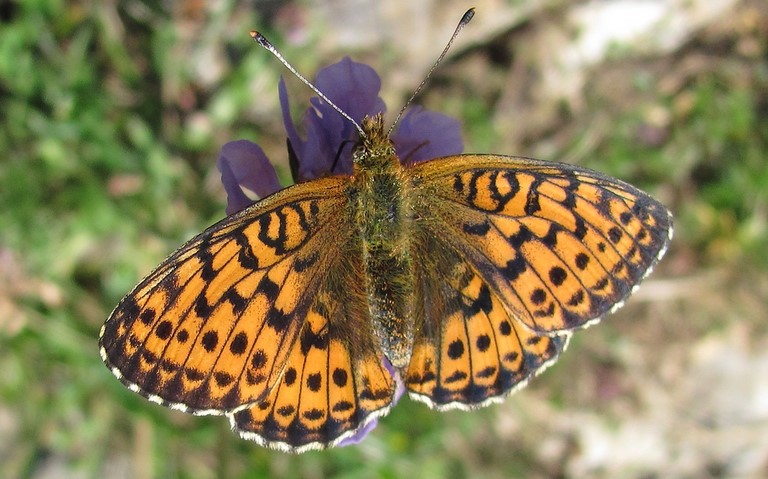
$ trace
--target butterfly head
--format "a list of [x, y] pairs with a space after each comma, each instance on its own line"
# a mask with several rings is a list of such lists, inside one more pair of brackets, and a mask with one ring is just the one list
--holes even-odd
[[388, 135], [384, 130], [384, 121], [382, 113], [377, 113], [373, 115], [367, 115], [363, 120], [361, 126], [362, 129], [360, 143], [364, 148], [370, 148], [383, 142], [390, 142]]
[[384, 119], [381, 113], [365, 116], [361, 124], [360, 139], [354, 152], [353, 156], [354, 168], [356, 173], [360, 173], [361, 170], [374, 171], [379, 167], [385, 167], [392, 164], [399, 165], [393, 142], [384, 128]]

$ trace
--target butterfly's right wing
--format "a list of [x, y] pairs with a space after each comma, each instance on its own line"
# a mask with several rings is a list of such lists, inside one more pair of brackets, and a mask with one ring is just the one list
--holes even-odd
[[513, 390], [553, 361], [564, 347], [570, 331], [597, 321], [602, 315], [619, 307], [664, 253], [672, 235], [671, 215], [660, 203], [631, 185], [584, 168], [530, 159], [489, 155], [462, 155], [420, 163], [406, 170], [414, 189], [414, 250], [417, 296], [423, 304], [417, 304], [415, 348], [404, 379], [412, 395], [437, 408], [470, 407], [486, 404]]
[[349, 178], [331, 177], [287, 188], [216, 224], [188, 242], [168, 258], [119, 303], [102, 329], [99, 341], [101, 356], [112, 372], [132, 390], [168, 407], [198, 414], [225, 414], [264, 400], [280, 377], [329, 268], [353, 232], [345, 216], [348, 199], [345, 193]]

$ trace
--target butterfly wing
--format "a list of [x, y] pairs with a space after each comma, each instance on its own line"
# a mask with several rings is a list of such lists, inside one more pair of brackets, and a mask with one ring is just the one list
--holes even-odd
[[548, 333], [576, 328], [595, 320], [622, 303], [666, 251], [672, 232], [671, 216], [662, 204], [632, 186], [590, 170], [569, 165], [521, 158], [486, 155], [462, 155], [419, 165], [411, 169], [422, 196], [434, 199], [419, 202], [418, 211], [424, 215], [423, 223], [436, 234], [448, 228], [453, 248], [460, 252], [499, 295], [516, 317], [534, 331]]
[[430, 255], [421, 257], [422, 262], [416, 270], [416, 294], [420, 299], [415, 310], [416, 332], [412, 356], [404, 376], [404, 381], [412, 397], [438, 409], [478, 407], [501, 399], [511, 391], [524, 385], [531, 376], [542, 371], [556, 359], [567, 343], [568, 335], [550, 335], [534, 333], [518, 321], [503, 304], [500, 297], [477, 272], [451, 245], [432, 235], [430, 240], [423, 239], [422, 247], [429, 246]]
[[396, 385], [392, 374], [384, 365], [384, 355], [374, 340], [362, 271], [360, 246], [352, 241], [345, 250], [345, 255], [335, 264], [320, 288], [299, 337], [298, 343], [289, 356], [283, 376], [265, 400], [249, 408], [230, 415], [232, 427], [240, 436], [280, 450], [297, 452], [334, 446], [364, 429], [373, 419], [386, 413], [393, 399]]
[[[584, 168], [536, 160], [490, 155], [462, 155], [421, 163], [407, 169], [415, 192], [418, 236], [415, 246], [441, 259], [437, 265], [449, 281], [441, 283], [433, 277], [420, 279], [424, 297], [445, 310], [441, 317], [427, 309], [416, 317], [418, 336], [405, 382], [414, 396], [435, 406], [444, 407], [482, 404], [508, 391], [554, 360], [565, 345], [563, 334], [598, 320], [602, 315], [619, 307], [664, 253], [672, 233], [671, 215], [659, 202], [630, 185]], [[519, 365], [502, 361], [508, 355], [525, 358]]]
[[99, 339], [101, 356], [112, 372], [132, 390], [168, 407], [198, 414], [223, 414], [263, 400], [278, 380], [308, 315], [315, 296], [334, 257], [352, 231], [340, 212], [346, 211], [346, 178], [334, 177], [294, 186], [269, 197], [209, 228], [177, 250], [120, 302], [104, 325]]

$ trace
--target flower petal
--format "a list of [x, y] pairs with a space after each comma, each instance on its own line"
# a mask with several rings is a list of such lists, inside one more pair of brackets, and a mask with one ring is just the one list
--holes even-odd
[[337, 447], [343, 447], [360, 443], [378, 424], [378, 419], [372, 419], [367, 423], [360, 429], [356, 431], [353, 435], [346, 438], [341, 441], [337, 444]]
[[295, 150], [302, 142], [297, 130], [296, 129], [290, 114], [290, 103], [284, 78], [281, 76], [278, 86], [279, 100], [281, 108], [283, 123], [288, 137], [288, 141]]
[[[316, 77], [316, 86], [334, 103], [359, 123], [367, 115], [386, 112], [386, 107], [382, 99], [378, 96], [381, 88], [381, 80], [373, 68], [365, 64], [352, 61], [349, 57], [344, 57], [341, 61], [320, 70]], [[322, 116], [335, 110], [315, 97], [314, 105]], [[348, 124], [348, 120], [343, 120]], [[348, 125], [353, 129], [353, 125]]]
[[227, 143], [221, 149], [217, 165], [222, 174], [222, 180], [228, 197], [227, 214], [231, 214], [245, 208], [253, 202], [243, 191], [242, 187], [249, 189], [261, 198], [265, 197], [278, 191], [281, 187], [274, 168], [261, 148], [256, 144], [247, 140], [239, 140]]
[[456, 155], [462, 153], [464, 148], [461, 133], [461, 126], [458, 120], [443, 114], [426, 110], [419, 106], [414, 106], [405, 113], [392, 136], [392, 140], [402, 164], [410, 164], [443, 156]]
[[245, 195], [240, 186], [228, 162], [224, 161], [220, 161], [218, 166], [221, 173], [222, 183], [227, 194], [227, 202], [226, 213], [230, 215], [242, 210], [249, 206], [253, 201]]
[[386, 357], [383, 358], [383, 364], [388, 371], [396, 381], [396, 389], [394, 398], [391, 406], [396, 405], [400, 398], [403, 394], [405, 390], [404, 384], [399, 374]]

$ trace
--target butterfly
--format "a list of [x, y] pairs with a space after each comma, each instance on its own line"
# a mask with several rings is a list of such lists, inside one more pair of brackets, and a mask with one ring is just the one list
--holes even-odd
[[553, 363], [566, 346], [572, 330], [585, 327], [619, 308], [665, 253], [672, 234], [672, 216], [660, 202], [627, 183], [578, 166], [511, 156], [472, 154], [454, 155], [417, 163], [401, 163], [380, 114], [362, 119], [350, 174], [328, 176], [290, 186], [209, 227], [173, 253], [121, 300], [102, 328], [99, 341], [102, 360], [128, 388], [161, 405], [198, 415], [226, 415], [239, 436], [282, 451], [297, 452], [341, 445], [389, 411], [401, 382], [411, 397], [435, 409], [471, 409], [498, 402]]

